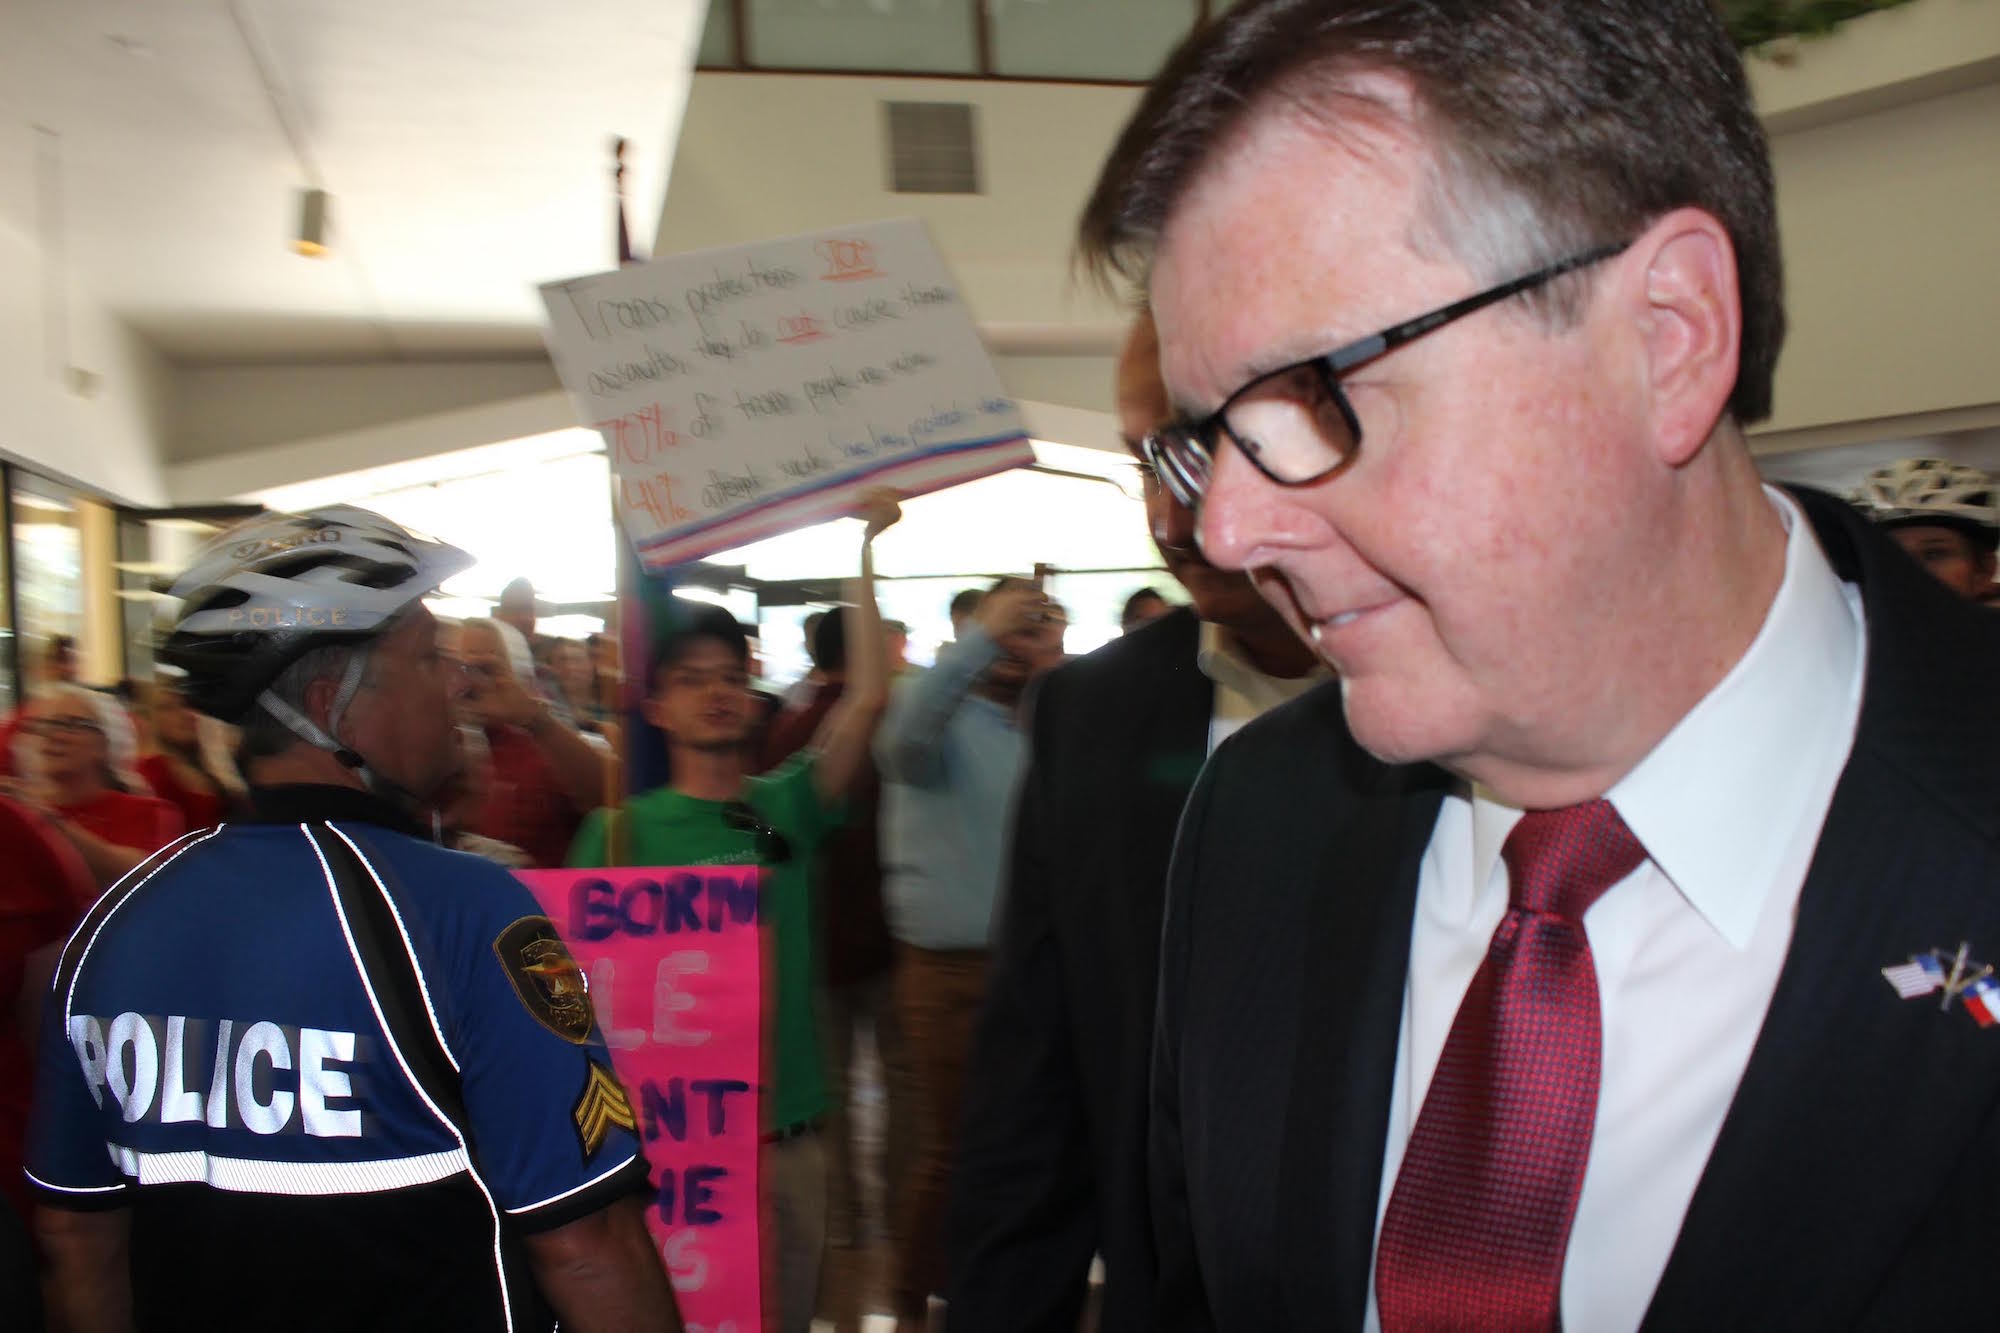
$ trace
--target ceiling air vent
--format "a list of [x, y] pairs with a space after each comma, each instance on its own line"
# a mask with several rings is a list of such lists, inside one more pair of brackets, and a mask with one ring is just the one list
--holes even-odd
[[888, 144], [889, 189], [895, 193], [977, 194], [980, 190], [972, 105], [964, 103], [885, 101]]

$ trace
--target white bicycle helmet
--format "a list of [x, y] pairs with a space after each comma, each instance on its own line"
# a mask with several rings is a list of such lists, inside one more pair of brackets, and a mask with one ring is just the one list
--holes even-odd
[[1992, 478], [1978, 469], [1940, 459], [1906, 459], [1869, 473], [1852, 499], [1876, 523], [1889, 527], [1932, 524], [1958, 528], [1990, 544], [2000, 532], [2000, 516]]
[[[168, 592], [183, 600], [176, 620], [157, 652], [158, 659], [185, 672], [187, 698], [197, 709], [227, 722], [240, 722], [260, 700], [291, 729], [319, 730], [265, 691], [294, 660], [316, 647], [371, 638], [416, 601], [475, 562], [467, 552], [413, 532], [372, 512], [349, 506], [334, 506], [299, 514], [267, 514], [245, 521], [208, 542]], [[343, 684], [335, 719], [359, 686], [359, 659]], [[337, 749], [323, 733], [305, 737], [324, 748]]]

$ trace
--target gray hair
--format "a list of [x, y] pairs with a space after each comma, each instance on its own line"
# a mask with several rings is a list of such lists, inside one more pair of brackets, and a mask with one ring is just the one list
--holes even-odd
[[[311, 649], [293, 661], [265, 690], [302, 715], [311, 716], [305, 699], [309, 689], [316, 681], [327, 680], [337, 685], [358, 656], [363, 660], [361, 689], [365, 690], [375, 685], [376, 673], [369, 659], [375, 640], [369, 639], [354, 642], [329, 644]], [[307, 741], [265, 706], [261, 696], [242, 722], [237, 761], [244, 768], [256, 760], [278, 756]], [[391, 631], [394, 625], [384, 625], [383, 632]]]

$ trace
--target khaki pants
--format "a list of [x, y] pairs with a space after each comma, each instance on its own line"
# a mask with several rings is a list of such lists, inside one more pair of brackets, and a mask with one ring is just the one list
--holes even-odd
[[764, 1327], [767, 1333], [810, 1333], [817, 1293], [827, 1220], [826, 1159], [819, 1132], [808, 1132], [798, 1137], [762, 1146], [760, 1161], [768, 1270], [765, 1281]]
[[898, 1240], [893, 1298], [898, 1319], [922, 1319], [930, 1296], [944, 1290], [946, 1191], [955, 1150], [964, 1079], [986, 984], [987, 956], [983, 951], [934, 951], [898, 944], [897, 1003], [911, 1070], [918, 1148], [906, 1190]]
[[828, 1241], [834, 1247], [857, 1247], [869, 1243], [864, 1182], [867, 1172], [853, 1122], [851, 1077], [858, 1036], [864, 1027], [869, 1031], [880, 1066], [885, 1108], [873, 1135], [879, 1154], [883, 1230], [892, 1233], [900, 1221], [902, 1200], [915, 1145], [914, 1120], [909, 1093], [910, 1080], [893, 986], [893, 971], [845, 986], [824, 991], [821, 1030], [825, 1048], [829, 1110], [825, 1135], [829, 1174]]

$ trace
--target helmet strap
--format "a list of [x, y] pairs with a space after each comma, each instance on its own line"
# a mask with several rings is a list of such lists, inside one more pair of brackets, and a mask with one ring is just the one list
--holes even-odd
[[323, 729], [267, 687], [258, 697], [258, 703], [284, 726], [309, 744], [332, 754], [340, 763], [354, 771], [368, 791], [385, 799], [414, 809], [420, 804], [412, 792], [372, 771], [360, 754], [336, 739], [341, 720], [359, 692], [366, 673], [368, 650], [364, 646], [350, 657], [328, 714], [328, 726]]

